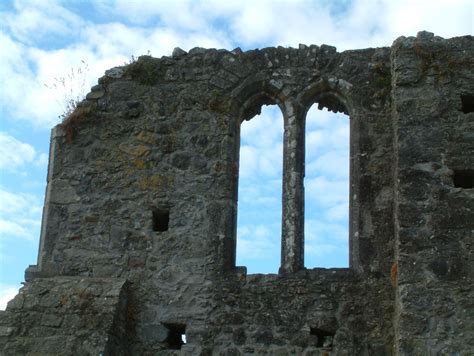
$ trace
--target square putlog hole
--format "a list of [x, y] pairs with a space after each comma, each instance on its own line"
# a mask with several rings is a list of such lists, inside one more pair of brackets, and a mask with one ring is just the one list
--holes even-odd
[[310, 335], [316, 336], [317, 338], [317, 343], [316, 347], [321, 348], [329, 348], [333, 346], [333, 340], [335, 333], [330, 331], [320, 329], [311, 327], [310, 330]]
[[154, 231], [161, 232], [167, 231], [169, 227], [169, 209], [154, 209], [152, 212], [152, 227]]
[[166, 341], [168, 349], [173, 349], [177, 350], [181, 349], [182, 346], [186, 344], [186, 333], [185, 335], [186, 328], [186, 324], [165, 323], [161, 323], [168, 329], [168, 335]]
[[474, 94], [462, 94], [461, 97], [462, 107], [462, 111], [463, 113], [467, 113], [474, 112]]
[[474, 169], [469, 169], [465, 170], [454, 170], [453, 179], [454, 186], [459, 188], [470, 189], [474, 188]]

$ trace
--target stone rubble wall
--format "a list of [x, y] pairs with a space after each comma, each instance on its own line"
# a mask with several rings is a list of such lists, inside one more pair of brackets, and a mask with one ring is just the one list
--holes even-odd
[[474, 112], [464, 112], [462, 98], [468, 94], [474, 93], [474, 42], [471, 36], [456, 38], [447, 41], [426, 32], [416, 38], [401, 38], [395, 41], [392, 48], [392, 97], [398, 150], [396, 200], [396, 225], [398, 277], [396, 300], [396, 350], [401, 355], [424, 354], [455, 354], [466, 355], [474, 353], [474, 306], [473, 302], [474, 252], [474, 190], [455, 186], [454, 179], [456, 171], [474, 169]]
[[[339, 52], [332, 46], [301, 46], [297, 49], [277, 47], [245, 52], [196, 48], [187, 53], [176, 48], [172, 57], [155, 58], [144, 56], [126, 66], [109, 69], [70, 118], [52, 131], [49, 171], [38, 264], [27, 269], [23, 295], [37, 303], [42, 300], [40, 285], [48, 284], [51, 296], [63, 293], [50, 284], [69, 286], [71, 298], [80, 294], [76, 286], [103, 281], [105, 288], [91, 298], [95, 300], [111, 286], [122, 286], [112, 307], [103, 309], [100, 319], [110, 324], [99, 330], [94, 323], [80, 337], [63, 339], [84, 353], [111, 352], [135, 355], [236, 355], [249, 354], [364, 355], [468, 353], [473, 349], [471, 316], [473, 189], [453, 187], [453, 171], [473, 169], [472, 113], [461, 113], [460, 96], [474, 93], [472, 76], [473, 38], [469, 36], [445, 40], [422, 32], [415, 38], [399, 38], [392, 47]], [[304, 136], [306, 111], [316, 101], [320, 107], [347, 113], [351, 117], [350, 269], [305, 269], [303, 260], [304, 236]], [[285, 129], [282, 210], [282, 264], [278, 274], [248, 276], [244, 267], [235, 266], [236, 222], [238, 191], [240, 123], [253, 117], [267, 104], [279, 105]], [[29, 334], [38, 321], [29, 317], [28, 307], [15, 307], [18, 296], [0, 316], [3, 350], [53, 350], [53, 346], [40, 346]], [[24, 323], [25, 334], [8, 334]], [[175, 344], [184, 329], [186, 345]], [[89, 349], [78, 346], [85, 342], [97, 342]]]
[[127, 355], [127, 324], [126, 320], [127, 312], [127, 300], [126, 281], [122, 279], [69, 277], [55, 277], [53, 278], [39, 278], [26, 284], [15, 298], [9, 302], [7, 310], [0, 312], [0, 350], [2, 355], [56, 355], [60, 354], [69, 355], [87, 354], [94, 355]]

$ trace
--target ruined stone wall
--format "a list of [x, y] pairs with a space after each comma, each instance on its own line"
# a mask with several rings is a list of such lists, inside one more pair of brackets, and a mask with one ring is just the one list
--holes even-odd
[[473, 305], [474, 247], [474, 63], [473, 55], [474, 47], [473, 37], [463, 37], [446, 41], [428, 34], [420, 34], [417, 38], [399, 39], [392, 45], [392, 92], [394, 123], [397, 151], [396, 180], [396, 258], [398, 265], [398, 284], [395, 307], [396, 313], [397, 350], [402, 354], [447, 354], [452, 353], [469, 354], [474, 352], [474, 309]]
[[[89, 353], [122, 354], [267, 354], [350, 355], [429, 354], [473, 351], [472, 328], [472, 231], [474, 193], [472, 187], [474, 147], [472, 111], [474, 46], [472, 36], [445, 40], [421, 32], [417, 38], [399, 38], [392, 47], [341, 52], [332, 47], [269, 48], [244, 52], [195, 48], [188, 53], [176, 49], [172, 57], [141, 57], [133, 63], [107, 71], [69, 120], [52, 131], [49, 172], [38, 264], [27, 269], [27, 285], [0, 316], [0, 350], [12, 355], [36, 343], [30, 327], [20, 327], [32, 312], [21, 300], [42, 300], [42, 294], [74, 296], [54, 284], [68, 277], [68, 283], [115, 283], [120, 293], [109, 312], [113, 321], [104, 331], [108, 336]], [[350, 269], [305, 269], [304, 265], [304, 137], [306, 112], [314, 102], [328, 109], [347, 113], [351, 119]], [[235, 266], [237, 194], [241, 122], [256, 115], [263, 104], [278, 104], [285, 120], [282, 227], [282, 264], [278, 275], [247, 275], [244, 267]], [[55, 306], [57, 325], [37, 325], [41, 332], [61, 335], [67, 314], [78, 315], [79, 324], [87, 318], [76, 311], [77, 303]], [[91, 330], [82, 332], [82, 340], [93, 339]], [[89, 298], [100, 300], [107, 287]], [[186, 345], [179, 344], [180, 334], [186, 334]], [[44, 312], [39, 305], [34, 312]]]

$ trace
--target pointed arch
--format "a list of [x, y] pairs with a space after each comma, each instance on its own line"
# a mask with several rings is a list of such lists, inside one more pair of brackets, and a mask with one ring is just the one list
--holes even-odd
[[350, 94], [352, 85], [346, 81], [331, 79], [322, 79], [310, 85], [300, 94], [299, 99], [304, 115], [305, 122], [309, 109], [316, 103], [319, 110], [326, 109], [334, 113], [341, 113], [347, 115], [349, 119], [349, 183], [348, 206], [349, 204], [348, 221], [348, 260], [349, 268], [360, 270], [360, 262], [358, 257], [359, 235], [359, 209], [358, 202], [359, 192], [360, 170], [359, 156], [357, 153], [359, 150], [359, 138], [357, 134], [359, 130], [360, 121], [352, 103]]
[[[256, 116], [261, 114], [263, 106], [276, 105], [279, 107], [284, 123], [286, 121], [283, 108], [283, 101], [280, 93], [280, 89], [268, 81], [262, 80], [256, 76], [245, 81], [234, 91], [233, 95], [234, 99], [233, 110], [234, 114], [237, 118], [232, 136], [234, 137], [233, 161], [237, 164], [234, 171], [233, 188], [234, 203], [233, 206], [233, 223], [232, 234], [226, 237], [226, 241], [224, 241], [224, 264], [232, 269], [236, 269], [237, 251], [237, 235], [238, 211], [239, 190], [241, 158], [240, 156], [241, 140], [241, 126], [244, 121], [252, 120]], [[283, 157], [283, 152], [281, 152], [279, 157]], [[281, 216], [281, 203], [279, 203], [280, 209]], [[280, 202], [281, 200], [281, 192], [280, 195]]]

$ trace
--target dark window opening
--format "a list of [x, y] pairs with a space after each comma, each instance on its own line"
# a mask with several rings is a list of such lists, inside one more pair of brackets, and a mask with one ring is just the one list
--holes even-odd
[[469, 169], [467, 170], [454, 170], [453, 181], [455, 187], [469, 189], [474, 188], [474, 169]]
[[462, 94], [461, 97], [462, 107], [462, 111], [463, 113], [467, 113], [474, 112], [474, 94]]
[[185, 333], [186, 325], [184, 324], [166, 323], [162, 323], [168, 330], [168, 335], [166, 339], [167, 347], [170, 349], [174, 349], [179, 350], [182, 346], [186, 344], [186, 337]]
[[336, 333], [316, 328], [310, 328], [310, 335], [316, 336], [317, 340], [316, 347], [323, 348], [331, 348], [333, 344], [333, 338], [335, 334]]
[[153, 209], [152, 214], [153, 230], [159, 232], [167, 231], [169, 226], [169, 210], [167, 209]]

